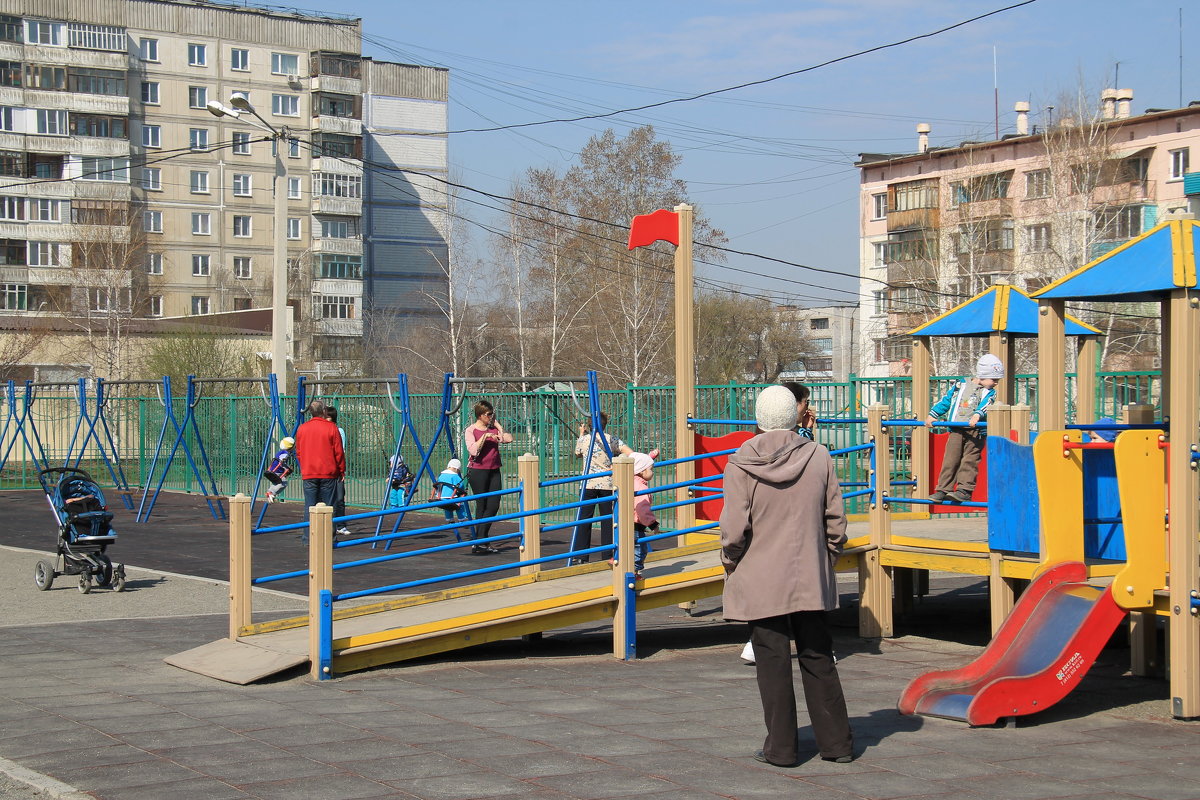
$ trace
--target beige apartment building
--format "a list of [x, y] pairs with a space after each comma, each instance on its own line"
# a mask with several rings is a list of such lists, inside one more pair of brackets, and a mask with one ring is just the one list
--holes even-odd
[[[1105, 90], [1095, 110], [1061, 118], [1043, 129], [1029, 128], [1029, 103], [1016, 103], [1016, 132], [998, 140], [965, 142], [955, 147], [929, 147], [930, 125], [919, 124], [916, 152], [907, 154], [860, 154], [860, 375], [906, 375], [912, 344], [906, 332], [996, 283], [1008, 283], [1030, 292], [1077, 268], [1170, 217], [1200, 211], [1200, 173], [1192, 173], [1191, 149], [1200, 150], [1200, 103], [1177, 109], [1148, 109], [1139, 116], [1131, 114], [1132, 90]], [[1107, 332], [1104, 369], [1144, 369], [1156, 366], [1155, 321], [1135, 308], [1094, 307], [1083, 316]], [[966, 341], [935, 345], [935, 371], [952, 375], [970, 368], [986, 342]]]
[[[371, 183], [364, 167], [363, 107], [373, 100], [363, 87], [368, 67], [394, 96], [416, 86], [421, 102], [445, 107], [445, 71], [362, 59], [360, 20], [185, 0], [4, 0], [0, 17], [0, 314], [56, 316], [65, 330], [114, 326], [113, 318], [147, 321], [271, 308], [277, 238], [285, 240], [290, 352], [293, 370], [352, 371], [362, 349], [364, 311], [372, 302], [363, 290], [373, 267], [364, 261], [364, 199]], [[276, 146], [282, 151], [287, 217], [275, 220]], [[236, 92], [245, 100], [240, 115], [213, 115], [212, 103], [229, 108]], [[104, 359], [75, 353], [62, 356], [85, 372]], [[108, 364], [114, 378], [136, 373], [136, 363]], [[408, 212], [423, 218], [429, 211], [416, 203]], [[444, 145], [441, 163], [421, 165], [445, 171]], [[404, 269], [392, 262], [380, 271]]]

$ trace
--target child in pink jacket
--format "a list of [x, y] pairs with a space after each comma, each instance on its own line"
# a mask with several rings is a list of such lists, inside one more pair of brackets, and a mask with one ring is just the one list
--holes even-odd
[[[634, 513], [635, 521], [635, 554], [634, 570], [637, 578], [641, 578], [649, 546], [642, 538], [649, 531], [657, 534], [660, 525], [652, 509], [651, 495], [647, 494], [635, 497]], [[658, 454], [656, 450], [649, 454], [634, 452], [632, 456], [634, 461], [634, 493], [646, 490], [653, 475], [654, 456]]]

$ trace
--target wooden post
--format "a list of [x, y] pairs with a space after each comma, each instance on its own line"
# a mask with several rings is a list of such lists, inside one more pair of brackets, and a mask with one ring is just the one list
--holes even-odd
[[[518, 457], [518, 479], [522, 487], [522, 506], [526, 512], [540, 510], [540, 489], [539, 458], [529, 452]], [[541, 515], [523, 516], [521, 523], [524, 533], [521, 560], [533, 560], [541, 558]], [[521, 574], [529, 574], [541, 571], [542, 564], [533, 564], [521, 568]]]
[[1015, 435], [1015, 443], [1028, 446], [1030, 442], [1031, 424], [1031, 410], [1030, 406], [1023, 404], [1018, 404], [1011, 407], [1011, 429]]
[[[674, 287], [676, 420], [675, 429], [675, 458], [688, 458], [695, 455], [693, 434], [687, 419], [695, 414], [696, 405], [695, 392], [693, 249], [693, 206], [681, 203], [673, 209], [678, 215], [678, 242], [674, 260], [675, 276]], [[694, 527], [696, 523], [695, 506], [691, 504], [675, 508], [677, 525], [680, 529]], [[689, 481], [696, 477], [694, 460], [676, 464], [676, 482]], [[674, 492], [676, 501], [687, 501], [692, 493], [691, 487], [681, 487]], [[677, 544], [682, 545], [702, 537], [684, 536]]]
[[1004, 378], [995, 386], [997, 402], [1009, 404], [1015, 399], [1015, 353], [1014, 340], [1006, 333], [1002, 331], [992, 331], [989, 336], [989, 352], [997, 356], [1002, 362], [1004, 369]]
[[[924, 423], [932, 404], [930, 386], [931, 358], [929, 337], [917, 336], [913, 338], [912, 377], [912, 412], [915, 419]], [[914, 497], [927, 497], [934, 487], [930, 487], [930, 430], [922, 426], [911, 430], [911, 466], [912, 478], [916, 483], [912, 493]], [[927, 506], [917, 506], [909, 510], [924, 512], [926, 516], [932, 516]]]
[[315, 680], [321, 680], [320, 659], [320, 593], [323, 589], [332, 591], [333, 508], [320, 502], [309, 509], [309, 635], [310, 677]]
[[634, 485], [633, 460], [631, 456], [618, 455], [612, 461], [614, 483], [616, 492], [616, 514], [614, 540], [617, 544], [616, 559], [612, 574], [615, 609], [613, 621], [613, 656], [620, 659], [626, 658], [626, 646], [628, 609], [625, 575], [633, 572], [635, 535], [634, 526]]
[[1084, 336], [1080, 338], [1076, 362], [1075, 423], [1093, 422], [1096, 418], [1096, 389], [1097, 385], [1096, 366], [1098, 344], [1095, 336]]
[[1066, 423], [1065, 406], [1065, 302], [1057, 299], [1039, 300], [1038, 333], [1038, 431], [1063, 430]]
[[229, 499], [229, 640], [237, 640], [241, 630], [252, 623], [251, 549], [251, 498], [242, 493], [238, 493]]
[[[1015, 604], [1016, 595], [1014, 581], [1001, 575], [1003, 554], [992, 550], [989, 554], [989, 595], [991, 630], [995, 634], [1004, 620], [1011, 612]], [[998, 437], [1008, 440], [1013, 427], [1012, 418], [1012, 407], [998, 402], [988, 410], [987, 419], [988, 424], [987, 433], [988, 437]]]
[[891, 544], [890, 513], [884, 498], [889, 488], [890, 474], [890, 450], [887, 430], [881, 424], [888, 410], [887, 406], [879, 404], [868, 407], [868, 435], [875, 445], [875, 467], [871, 475], [876, 487], [869, 509], [869, 532], [871, 549], [861, 554], [859, 570], [860, 602], [860, 635], [869, 638], [890, 637], [894, 635], [893, 607], [894, 589], [891, 569], [882, 565], [881, 556], [884, 548]]
[[1200, 618], [1191, 608], [1191, 592], [1200, 589], [1200, 540], [1196, 537], [1200, 524], [1200, 476], [1191, 464], [1191, 446], [1196, 444], [1200, 423], [1200, 301], [1190, 289], [1174, 289], [1170, 297], [1169, 361], [1167, 373], [1170, 377], [1168, 403], [1163, 413], [1170, 418], [1170, 448], [1168, 452], [1170, 604], [1169, 631], [1169, 662], [1172, 715], [1177, 718], [1200, 718]]

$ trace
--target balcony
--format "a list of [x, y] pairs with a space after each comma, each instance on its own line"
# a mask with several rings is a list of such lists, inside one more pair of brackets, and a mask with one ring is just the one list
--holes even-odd
[[313, 130], [325, 133], [362, 136], [362, 120], [349, 117], [342, 117], [326, 115], [314, 116]]
[[7, 283], [28, 283], [29, 268], [24, 266], [13, 266], [5, 265], [0, 267], [0, 282]]
[[[68, 267], [29, 267], [27, 282], [31, 285], [54, 286], [73, 286], [80, 283], [80, 274]], [[128, 285], [128, 274], [126, 286]]]
[[31, 89], [26, 91], [26, 99], [21, 103], [33, 108], [60, 109], [75, 112], [122, 116], [129, 116], [130, 102], [128, 96], [81, 93], [62, 91], [44, 91]]
[[363, 323], [361, 319], [321, 319], [315, 321], [315, 334], [322, 335], [360, 337], [363, 332]]
[[961, 202], [947, 210], [945, 217], [946, 225], [967, 220], [999, 218], [997, 217], [1011, 218], [1013, 214], [1014, 200], [1008, 197]]
[[312, 293], [314, 297], [321, 296], [337, 296], [361, 298], [363, 293], [363, 285], [361, 280], [318, 278], [313, 280]]
[[311, 211], [316, 214], [323, 214], [357, 216], [362, 216], [362, 198], [350, 198], [320, 195], [313, 197]]
[[[1097, 187], [1092, 191], [1092, 202], [1097, 205], [1122, 205], [1156, 200], [1156, 183], [1146, 180], [1135, 180], [1127, 182]], [[1187, 184], [1185, 175], [1185, 193]]]
[[323, 238], [313, 238], [312, 243], [312, 252], [322, 254], [363, 255], [363, 243], [361, 237], [343, 238], [335, 238], [325, 237]]
[[319, 172], [361, 176], [364, 172], [362, 162], [360, 161], [329, 157], [325, 158], [314, 156], [312, 160], [311, 170], [315, 173]]
[[935, 229], [940, 227], [940, 214], [938, 208], [919, 208], [903, 211], [889, 211], [887, 215], [887, 228], [888, 232], [916, 228]]

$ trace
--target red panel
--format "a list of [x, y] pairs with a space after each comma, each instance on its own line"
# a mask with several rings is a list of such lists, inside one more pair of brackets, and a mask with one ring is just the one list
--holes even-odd
[[[697, 456], [707, 453], [713, 453], [736, 448], [754, 436], [753, 431], [738, 431], [719, 437], [706, 437], [694, 433], [695, 452]], [[695, 477], [703, 477], [713, 475], [723, 475], [728, 458], [727, 454], [697, 459]], [[723, 500], [718, 498], [699, 501], [696, 506], [696, 514], [698, 519], [714, 521], [719, 518], [723, 505]], [[723, 488], [723, 479], [705, 485], [706, 488]]]
[[[958, 434], [942, 433], [932, 433], [930, 437], [930, 463], [929, 484], [931, 492], [937, 489], [937, 481], [943, 460], [947, 442], [949, 436]], [[987, 450], [985, 446], [981, 456], [976, 486], [971, 498], [974, 502], [987, 502]], [[964, 507], [954, 504], [929, 505], [930, 510], [934, 513], [964, 513]], [[982, 509], [970, 508], [966, 511], [981, 511]]]
[[651, 244], [662, 239], [678, 247], [679, 231], [679, 216], [677, 212], [664, 209], [660, 209], [650, 214], [634, 216], [631, 222], [628, 246], [630, 250]]

